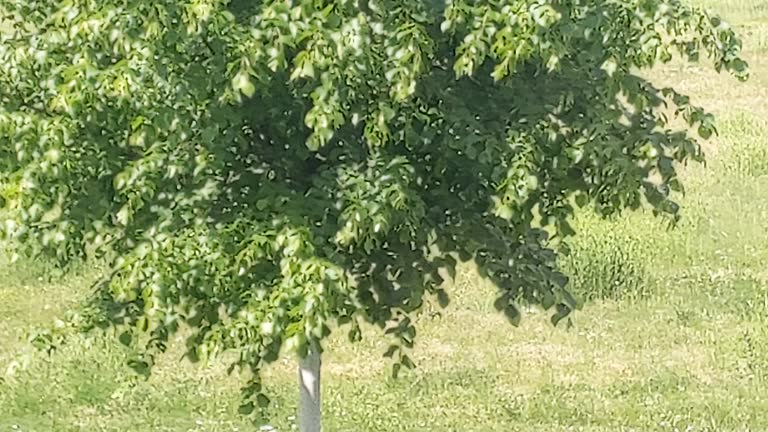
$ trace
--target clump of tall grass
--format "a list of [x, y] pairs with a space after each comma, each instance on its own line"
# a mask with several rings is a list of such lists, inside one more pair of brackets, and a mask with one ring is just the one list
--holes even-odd
[[753, 177], [768, 176], [768, 138], [766, 138], [765, 131], [768, 125], [764, 120], [744, 114], [739, 114], [722, 123], [720, 133], [724, 138], [724, 146], [717, 156], [715, 166], [720, 169], [727, 175], [731, 175], [743, 177]]
[[603, 299], [619, 300], [644, 298], [651, 294], [651, 289], [648, 265], [648, 255], [649, 249], [637, 234], [625, 223], [594, 220], [590, 218], [589, 223], [579, 223], [582, 227], [579, 233], [567, 242], [568, 254], [561, 259], [561, 265], [568, 276], [570, 290], [583, 301], [589, 301]]

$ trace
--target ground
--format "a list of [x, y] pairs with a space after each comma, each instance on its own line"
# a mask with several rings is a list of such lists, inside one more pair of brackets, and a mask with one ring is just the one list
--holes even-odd
[[[362, 344], [349, 345], [342, 334], [331, 338], [324, 360], [324, 422], [326, 431], [506, 431], [768, 431], [768, 241], [768, 4], [760, 0], [699, 0], [727, 18], [742, 33], [753, 76], [746, 84], [710, 71], [706, 66], [676, 64], [652, 72], [652, 79], [675, 86], [718, 114], [720, 135], [707, 145], [708, 165], [685, 168], [684, 221], [672, 232], [648, 214], [637, 213], [616, 221], [597, 221], [585, 214], [577, 222], [584, 235], [576, 243], [569, 263], [578, 273], [576, 291], [602, 293], [573, 317], [572, 326], [551, 327], [544, 312], [528, 312], [519, 328], [512, 327], [492, 308], [493, 288], [465, 269], [451, 286], [452, 304], [440, 315], [426, 313], [420, 317], [418, 341], [413, 357], [419, 368], [393, 381], [387, 361], [382, 356], [388, 341], [369, 330]], [[39, 326], [47, 326], [86, 293], [92, 276], [84, 275], [50, 280], [31, 262], [13, 266], [4, 261], [0, 265], [0, 431], [243, 431], [255, 428], [237, 415], [238, 379], [218, 364], [202, 369], [179, 360], [180, 349], [174, 346], [148, 381], [139, 380], [125, 367], [126, 353], [111, 337], [98, 336], [73, 340], [49, 357], [32, 349], [24, 337]], [[290, 430], [296, 399], [294, 363], [288, 358], [268, 370], [266, 379], [273, 402], [268, 423], [281, 431]], [[638, 289], [627, 294], [615, 290], [629, 279]]]

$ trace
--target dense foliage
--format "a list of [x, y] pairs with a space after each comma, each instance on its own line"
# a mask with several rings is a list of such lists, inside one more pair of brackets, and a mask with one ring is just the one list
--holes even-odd
[[1, 0], [6, 26], [0, 46], [0, 194], [7, 216], [1, 232], [27, 254], [47, 254], [63, 264], [86, 257], [107, 260], [113, 268], [99, 286], [96, 303], [99, 322], [123, 329], [121, 341], [145, 345], [134, 366], [148, 369], [176, 330], [190, 326], [189, 358], [206, 360], [228, 349], [238, 353], [237, 365], [254, 372], [246, 389], [254, 402], [265, 403], [257, 371], [287, 346], [306, 351], [307, 343], [320, 340], [339, 324], [346, 324], [351, 339], [358, 339], [360, 322], [376, 323], [397, 339], [387, 354], [406, 366], [416, 332], [411, 315], [432, 294], [444, 305], [443, 276], [454, 274], [457, 261], [471, 261], [500, 288], [496, 306], [516, 323], [521, 301], [555, 309], [554, 323], [578, 306], [557, 269], [551, 241], [574, 233], [567, 221], [578, 204], [605, 216], [646, 203], [662, 214], [678, 214], [669, 192], [682, 189], [675, 170], [677, 163], [703, 158], [699, 146], [683, 125], [666, 116], [681, 117], [705, 139], [713, 133], [712, 117], [672, 89], [657, 88], [638, 72], [678, 55], [690, 61], [707, 56], [716, 68], [746, 78], [746, 65], [738, 56], [741, 44], [724, 21], [675, 0], [447, 0], [323, 0], [250, 1], [242, 0]]

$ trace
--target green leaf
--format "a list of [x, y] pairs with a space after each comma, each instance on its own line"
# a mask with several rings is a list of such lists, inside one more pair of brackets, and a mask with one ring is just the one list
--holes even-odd
[[396, 380], [399, 376], [400, 371], [402, 367], [401, 363], [394, 363], [392, 367], [391, 377]]
[[255, 87], [252, 82], [249, 79], [241, 88], [241, 90], [246, 96], [251, 97], [254, 95], [255, 91]]
[[266, 395], [262, 394], [258, 394], [256, 398], [257, 402], [257, 405], [261, 408], [265, 408], [270, 404], [270, 400]]
[[132, 336], [130, 332], [126, 331], [121, 333], [118, 339], [119, 339], [120, 343], [126, 346], [130, 346], [132, 342]]
[[570, 307], [564, 304], [558, 304], [556, 307], [556, 313], [551, 316], [551, 321], [554, 326], [557, 326], [560, 321], [568, 316], [573, 311]]
[[508, 305], [503, 310], [504, 314], [509, 321], [513, 326], [519, 326], [522, 316], [520, 312], [516, 306], [512, 305]]
[[612, 77], [616, 71], [618, 67], [616, 60], [612, 58], [608, 58], [610, 59], [605, 60], [601, 66], [601, 69], [605, 71], [609, 77]]
[[386, 352], [384, 353], [384, 357], [391, 358], [396, 352], [400, 351], [400, 346], [398, 345], [390, 345]]
[[709, 139], [712, 135], [713, 132], [711, 128], [710, 128], [703, 125], [698, 128], [698, 133], [701, 138], [705, 139]]
[[238, 413], [242, 415], [249, 415], [253, 413], [255, 409], [255, 405], [251, 402], [250, 402], [243, 404], [239, 405], [238, 409]]
[[438, 304], [439, 302], [440, 307], [444, 308], [448, 306], [450, 302], [450, 300], [445, 290], [441, 289], [437, 291]]
[[251, 80], [249, 74], [245, 71], [240, 71], [232, 80], [232, 86], [234, 90], [239, 91], [246, 95], [248, 97], [252, 97], [255, 92], [255, 87]]
[[414, 369], [415, 365], [407, 355], [403, 354], [401, 357], [400, 362], [402, 365], [408, 369]]

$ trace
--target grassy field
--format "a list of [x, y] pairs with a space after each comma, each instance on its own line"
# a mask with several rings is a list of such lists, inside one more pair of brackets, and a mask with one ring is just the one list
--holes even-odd
[[[342, 334], [330, 341], [324, 363], [324, 423], [327, 431], [504, 431], [680, 431], [768, 431], [768, 87], [768, 4], [761, 0], [701, 0], [731, 21], [744, 35], [746, 55], [752, 66], [752, 80], [743, 84], [697, 65], [674, 65], [654, 72], [654, 79], [676, 86], [719, 115], [720, 136], [708, 145], [709, 166], [686, 168], [685, 220], [671, 233], [648, 214], [636, 213], [618, 221], [597, 221], [586, 215], [577, 221], [585, 234], [576, 241], [568, 266], [573, 269], [576, 291], [601, 294], [574, 317], [573, 326], [553, 328], [543, 313], [530, 311], [519, 328], [513, 328], [492, 308], [493, 289], [468, 271], [461, 273], [451, 289], [452, 303], [441, 317], [421, 316], [414, 358], [420, 367], [397, 380], [391, 380], [388, 363], [381, 356], [388, 342], [372, 331], [361, 344], [349, 345]], [[254, 431], [254, 426], [237, 416], [238, 381], [219, 365], [201, 369], [178, 360], [180, 351], [174, 346], [148, 381], [138, 380], [125, 366], [126, 352], [110, 338], [101, 336], [73, 340], [49, 357], [33, 350], [24, 339], [35, 327], [47, 325], [79, 299], [71, 293], [85, 295], [90, 279], [83, 275], [50, 282], [33, 263], [12, 267], [0, 261], [0, 431]], [[294, 362], [286, 359], [267, 371], [267, 381], [274, 397], [269, 423], [281, 431], [291, 430], [296, 401]]]

